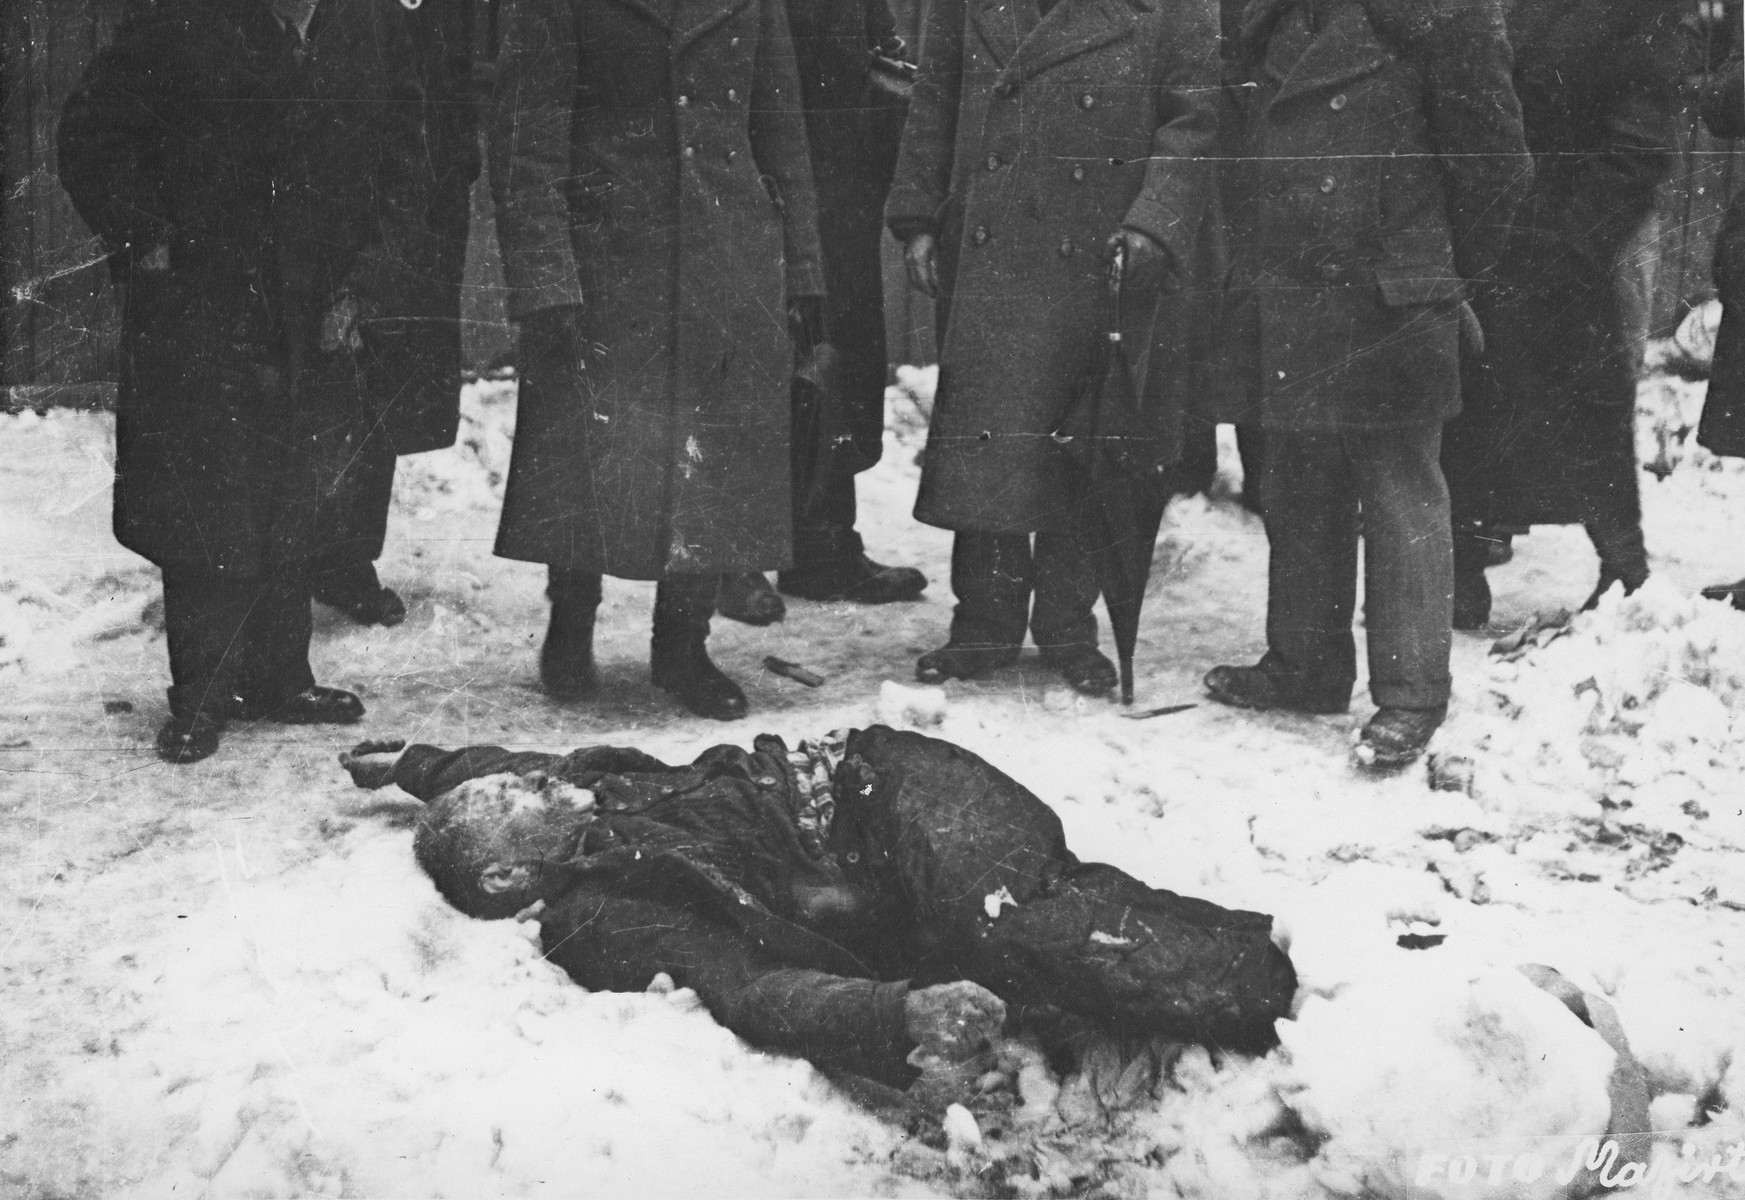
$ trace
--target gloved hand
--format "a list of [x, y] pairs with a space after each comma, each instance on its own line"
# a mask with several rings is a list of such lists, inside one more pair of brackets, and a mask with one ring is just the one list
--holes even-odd
[[953, 1103], [984, 1107], [1007, 1107], [1012, 1103], [1013, 1081], [994, 1044], [1003, 1026], [1006, 1013], [1004, 1002], [985, 988], [966, 980], [910, 991], [905, 1001], [905, 1027], [916, 1046], [907, 1059], [922, 1074], [910, 1087], [906, 1098], [912, 1108], [937, 1114]]

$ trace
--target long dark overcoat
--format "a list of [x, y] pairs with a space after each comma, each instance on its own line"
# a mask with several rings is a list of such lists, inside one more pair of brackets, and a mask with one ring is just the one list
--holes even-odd
[[[343, 439], [346, 412], [305, 383], [319, 370], [321, 319], [343, 290], [371, 299], [385, 312], [398, 311], [407, 263], [390, 230], [406, 230], [419, 95], [401, 12], [393, 0], [321, 0], [301, 51], [260, 0], [164, 0], [130, 15], [66, 103], [58, 135], [61, 180], [79, 212], [107, 247], [124, 298], [114, 513], [117, 540], [157, 564], [251, 577], [286, 567], [307, 551], [317, 497], [316, 457]], [[140, 257], [167, 245], [168, 270], [142, 271]]]
[[644, 579], [687, 573], [767, 570], [785, 565], [790, 551], [789, 384], [793, 360], [786, 305], [794, 296], [822, 294], [813, 184], [787, 17], [779, 0], [538, 0], [512, 0], [500, 14], [502, 45], [488, 156], [513, 320], [550, 309], [577, 306], [591, 351], [584, 368], [544, 369], [524, 355], [516, 437], [496, 551], [503, 556]]
[[480, 173], [481, 161], [472, 56], [474, 0], [425, 0], [404, 13], [424, 100], [416, 160], [418, 197], [408, 243], [416, 249], [417, 261], [405, 313], [387, 314], [366, 329], [365, 376], [369, 395], [379, 401], [367, 415], [401, 455], [452, 446], [458, 431], [462, 357], [461, 294], [469, 229], [471, 186]]
[[[1731, 456], [1745, 456], [1745, 191], [1731, 197], [1717, 233], [1713, 264], [1714, 279], [1723, 310], [1698, 435], [1699, 442], [1714, 453]], [[1718, 82], [1704, 98], [1703, 117], [1711, 132], [1720, 137], [1745, 138], [1745, 64], [1736, 56], [1725, 63]]]
[[1457, 515], [1517, 524], [1583, 522], [1605, 512], [1633, 522], [1640, 512], [1633, 428], [1636, 363], [1621, 321], [1614, 281], [1618, 251], [1653, 209], [1655, 188], [1672, 170], [1679, 85], [1685, 73], [1699, 69], [1692, 42], [1679, 27], [1679, 0], [1516, 0], [1507, 17], [1515, 57], [1514, 77], [1536, 166], [1535, 183], [1499, 266], [1495, 299], [1485, 311], [1486, 353], [1468, 362], [1464, 381], [1467, 412], [1449, 426], [1442, 456]]
[[881, 248], [884, 203], [893, 178], [906, 105], [875, 87], [870, 76], [871, 51], [896, 35], [888, 0], [789, 0], [788, 6], [817, 192], [819, 228], [825, 282], [827, 334], [839, 357], [836, 381], [853, 453], [847, 460], [858, 470], [871, 466], [882, 455], [885, 387], [888, 370]]
[[1459, 410], [1459, 306], [1470, 280], [1491, 274], [1513, 209], [1531, 176], [1499, 4], [1479, 2], [1444, 11], [1424, 3], [1422, 26], [1392, 23], [1356, 1], [1320, 6], [1324, 23], [1294, 55], [1276, 31], [1283, 20], [1306, 21], [1302, 10], [1276, 0], [1253, 0], [1243, 14], [1237, 59], [1241, 114], [1225, 187], [1232, 260], [1224, 343], [1248, 412], [1267, 427], [1295, 431], [1386, 429], [1438, 423]]
[[920, 73], [913, 95], [886, 219], [898, 237], [932, 231], [940, 242], [942, 341], [941, 374], [915, 514], [923, 522], [959, 531], [1013, 533], [1058, 527], [1071, 510], [1077, 469], [1051, 437], [1090, 365], [1093, 342], [1107, 327], [1106, 241], [1123, 226], [1146, 232], [1182, 262], [1190, 262], [1210, 188], [1209, 151], [1217, 126], [1217, 14], [1209, 0], [1061, 0], [1039, 21], [1034, 0], [935, 0], [927, 6]]

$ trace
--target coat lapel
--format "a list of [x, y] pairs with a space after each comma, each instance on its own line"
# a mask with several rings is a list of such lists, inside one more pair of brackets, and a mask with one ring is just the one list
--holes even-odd
[[672, 16], [673, 0], [609, 0], [637, 14], [657, 27], [670, 33], [674, 27]]
[[[1137, 9], [1148, 9], [1152, 0], [1057, 0], [1054, 6], [1023, 39], [1002, 72], [1000, 83], [1018, 83], [1066, 60], [1129, 36], [1137, 23]], [[1011, 0], [1015, 2], [1035, 2], [1031, 0]]]
[[1355, 2], [1342, 5], [1331, 22], [1313, 41], [1294, 65], [1272, 101], [1274, 107], [1308, 93], [1334, 88], [1380, 69], [1387, 62], [1388, 52], [1376, 36], [1363, 7]]
[[1004, 68], [1016, 52], [1020, 44], [1035, 22], [1036, 7], [1035, 0], [970, 0], [969, 6], [972, 20], [985, 48], [997, 68]]
[[674, 27], [677, 31], [674, 41], [675, 53], [682, 53], [696, 40], [725, 22], [746, 5], [760, 0], [674, 0], [675, 6]]

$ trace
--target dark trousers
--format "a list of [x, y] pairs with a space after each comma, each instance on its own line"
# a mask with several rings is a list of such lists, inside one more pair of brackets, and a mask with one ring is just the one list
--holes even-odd
[[339, 574], [371, 565], [382, 553], [391, 502], [397, 457], [384, 431], [361, 428], [348, 439], [345, 455], [333, 463], [325, 479], [317, 518], [316, 549], [311, 566], [311, 574]]
[[1439, 467], [1440, 425], [1401, 429], [1322, 434], [1268, 430], [1263, 492], [1270, 552], [1266, 666], [1316, 698], [1348, 696], [1357, 676], [1352, 622], [1355, 610], [1360, 510], [1364, 545], [1365, 610], [1371, 695], [1378, 706], [1428, 710], [1444, 705], [1449, 698], [1453, 569], [1448, 490]]
[[1094, 608], [1100, 590], [1083, 534], [1075, 527], [1062, 531], [1045, 531], [1030, 535], [959, 533], [955, 535], [952, 559], [952, 587], [958, 601], [950, 628], [953, 643], [980, 646], [1021, 646], [1028, 628], [1037, 646], [1046, 649], [1097, 645], [1097, 623]]
[[838, 468], [825, 467], [830, 473], [811, 497], [803, 496], [799, 488], [794, 489], [794, 535], [793, 558], [796, 567], [827, 566], [857, 558], [863, 551], [863, 543], [855, 528], [857, 509], [855, 474]]
[[235, 579], [207, 571], [170, 568], [163, 572], [164, 614], [172, 683], [169, 693], [172, 711], [182, 714], [202, 710], [219, 717], [234, 713], [239, 697], [253, 706], [271, 706], [314, 685], [308, 658], [311, 630], [309, 587], [300, 576]]

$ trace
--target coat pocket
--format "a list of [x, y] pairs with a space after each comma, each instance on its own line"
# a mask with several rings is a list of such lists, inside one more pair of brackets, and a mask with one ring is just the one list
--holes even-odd
[[1441, 305], [1452, 307], [1466, 298], [1464, 281], [1442, 264], [1386, 264], [1374, 267], [1374, 275], [1382, 303], [1388, 308]]

